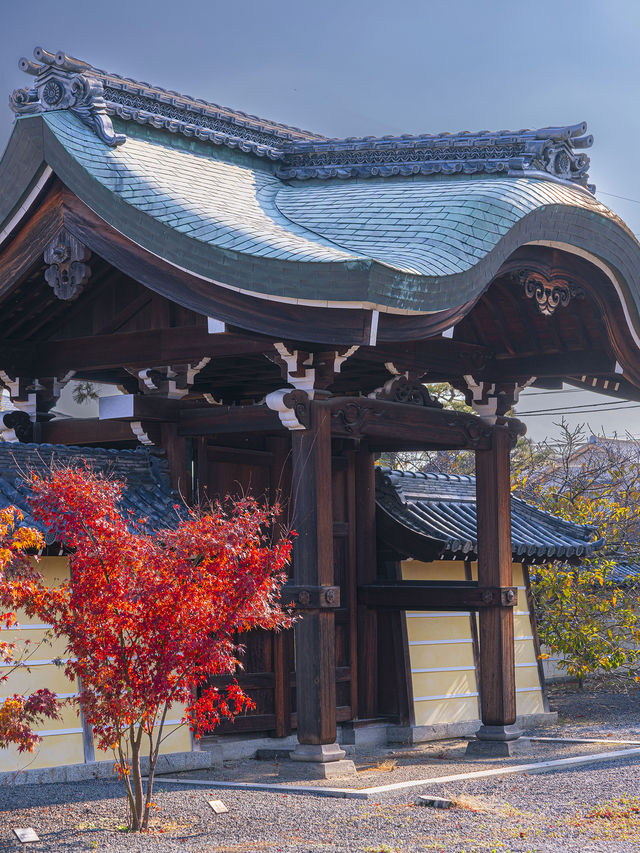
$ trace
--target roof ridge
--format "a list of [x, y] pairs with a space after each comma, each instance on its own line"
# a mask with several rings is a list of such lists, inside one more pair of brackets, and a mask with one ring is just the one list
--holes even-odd
[[[15, 90], [10, 101], [12, 109], [19, 113], [30, 113], [56, 109], [69, 109], [77, 112], [80, 118], [93, 129], [104, 142], [111, 145], [122, 144], [127, 137], [114, 133], [110, 117], [116, 116], [124, 120], [150, 125], [232, 147], [243, 147], [262, 156], [277, 157], [282, 144], [295, 138], [319, 141], [323, 136], [291, 126], [265, 119], [174, 91], [100, 69], [60, 51], [55, 54], [37, 46], [34, 50], [35, 63], [24, 57], [19, 60], [19, 69], [36, 78], [35, 85], [28, 89]], [[95, 119], [96, 114], [102, 118], [98, 123]]]
[[114, 132], [112, 117], [162, 129], [281, 162], [275, 176], [288, 180], [486, 173], [549, 178], [587, 187], [589, 157], [576, 151], [592, 146], [592, 135], [586, 135], [587, 123], [512, 131], [488, 131], [373, 137], [328, 138], [319, 134], [265, 119], [100, 69], [59, 51], [55, 54], [36, 46], [34, 52], [35, 62], [22, 57], [18, 68], [36, 78], [33, 87], [15, 90], [9, 103], [16, 114], [32, 114], [55, 110], [70, 110], [108, 145], [115, 146], [125, 143], [126, 135]]
[[409, 478], [426, 480], [430, 479], [442, 482], [464, 482], [468, 483], [475, 482], [475, 476], [466, 474], [457, 474], [441, 472], [421, 471], [405, 471], [401, 469], [395, 469], [385, 466], [379, 466], [379, 470], [386, 476], [395, 476], [403, 478]]

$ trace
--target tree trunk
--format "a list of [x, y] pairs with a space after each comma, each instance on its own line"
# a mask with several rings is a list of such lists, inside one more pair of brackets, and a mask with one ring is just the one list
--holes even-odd
[[131, 828], [135, 831], [142, 829], [143, 809], [143, 793], [142, 778], [140, 760], [140, 740], [134, 736], [133, 730], [131, 736], [131, 772], [134, 800], [134, 812], [132, 815], [132, 824]]

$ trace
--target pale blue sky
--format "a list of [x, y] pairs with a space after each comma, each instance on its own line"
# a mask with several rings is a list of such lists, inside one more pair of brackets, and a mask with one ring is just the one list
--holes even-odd
[[[269, 118], [336, 136], [521, 128], [587, 121], [594, 138], [591, 174], [602, 200], [619, 213], [636, 232], [640, 232], [640, 204], [614, 198], [611, 194], [640, 200], [640, 171], [635, 163], [640, 137], [639, 82], [640, 3], [635, 0], [537, 0], [536, 4], [513, 0], [437, 0], [325, 0], [318, 2], [283, 0], [179, 0], [110, 0], [100, 3], [83, 0], [32, 1], [0, 0], [0, 93], [26, 85], [28, 78], [17, 70], [17, 60], [38, 45], [54, 51], [60, 49], [109, 70]], [[621, 414], [577, 415], [595, 428], [640, 431], [640, 408]], [[582, 395], [555, 395], [531, 398], [526, 407], [577, 405]], [[9, 107], [0, 110], [0, 148], [4, 147], [12, 124]], [[552, 419], [539, 417], [527, 421], [535, 437], [550, 429]]]

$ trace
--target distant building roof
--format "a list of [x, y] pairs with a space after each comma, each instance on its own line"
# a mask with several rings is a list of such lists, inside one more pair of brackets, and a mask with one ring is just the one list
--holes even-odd
[[634, 564], [621, 562], [615, 564], [613, 567], [607, 570], [605, 579], [608, 584], [622, 587], [627, 586], [640, 586], [640, 564]]
[[[383, 468], [377, 471], [376, 495], [380, 530], [385, 539], [385, 528], [392, 537], [395, 545], [402, 542], [402, 534], [405, 530], [406, 555], [422, 558], [431, 551], [433, 559], [475, 559], [477, 555], [477, 528], [475, 478], [470, 476], [426, 473], [410, 473]], [[537, 563], [555, 559], [568, 559], [586, 556], [603, 543], [595, 536], [595, 528], [589, 525], [577, 525], [550, 514], [512, 495], [511, 505], [512, 552], [515, 560]], [[423, 538], [426, 546], [422, 550], [416, 534]], [[411, 552], [421, 549], [423, 555]]]
[[24, 526], [33, 526], [41, 531], [50, 544], [53, 540], [43, 526], [33, 518], [29, 504], [30, 491], [26, 479], [30, 472], [46, 475], [52, 463], [60, 465], [85, 465], [98, 472], [110, 475], [126, 483], [121, 504], [123, 512], [132, 511], [135, 519], [146, 518], [146, 529], [151, 530], [175, 526], [178, 516], [175, 506], [180, 504], [180, 497], [171, 489], [166, 458], [153, 455], [146, 448], [110, 450], [106, 449], [57, 445], [0, 442], [0, 507], [17, 506], [24, 514]]

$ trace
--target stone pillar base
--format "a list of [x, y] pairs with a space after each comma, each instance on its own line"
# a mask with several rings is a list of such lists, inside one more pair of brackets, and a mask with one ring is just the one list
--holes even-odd
[[317, 779], [328, 779], [344, 777], [353, 777], [357, 775], [356, 767], [352, 760], [339, 760], [325, 763], [317, 762], [299, 762], [298, 767], [303, 770], [305, 777]]
[[531, 752], [531, 743], [529, 739], [521, 736], [522, 732], [516, 725], [504, 726], [488, 726], [482, 725], [476, 734], [475, 738], [469, 741], [466, 751], [466, 755], [476, 757], [507, 757]]
[[336, 762], [344, 759], [346, 752], [339, 746], [337, 742], [330, 744], [306, 744], [298, 743], [294, 751], [290, 753], [291, 760], [304, 762], [325, 763]]
[[468, 744], [466, 751], [466, 755], [472, 757], [484, 757], [488, 758], [497, 757], [509, 757], [522, 754], [530, 754], [532, 750], [530, 739], [522, 737], [515, 740], [507, 741], [491, 741], [471, 740]]
[[356, 774], [355, 763], [351, 760], [344, 760], [345, 753], [336, 742], [332, 744], [298, 744], [295, 750], [290, 753], [291, 760], [299, 762], [300, 768], [304, 767], [304, 773], [310, 778], [326, 779], [347, 776], [352, 776]]

